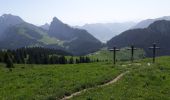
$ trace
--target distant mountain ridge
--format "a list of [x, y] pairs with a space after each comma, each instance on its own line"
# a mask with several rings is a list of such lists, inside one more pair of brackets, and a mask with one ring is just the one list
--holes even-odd
[[16, 24], [24, 23], [24, 22], [19, 16], [15, 16], [10, 14], [2, 14], [4, 15], [0, 16], [0, 38], [1, 36], [6, 29], [11, 26], [18, 25]]
[[65, 41], [65, 43], [63, 45], [74, 54], [79, 56], [78, 51], [80, 51], [84, 54], [98, 50], [101, 46], [102, 45], [100, 41], [98, 40], [85, 30], [74, 28], [73, 28], [66, 24], [62, 23], [59, 19], [55, 18], [53, 18], [53, 21], [52, 21], [48, 32], [49, 36], [54, 37], [60, 40]]
[[131, 28], [133, 29], [142, 28], [146, 28], [150, 25], [156, 21], [161, 20], [165, 20], [170, 21], [170, 16], [166, 16], [162, 17], [154, 19], [147, 19], [140, 22], [133, 27]]
[[107, 44], [109, 48], [113, 48], [111, 47], [116, 46], [120, 48], [122, 47], [126, 47], [131, 45], [135, 45], [136, 47], [143, 48], [146, 52], [148, 57], [152, 55], [152, 51], [147, 48], [151, 46], [152, 46], [153, 43], [157, 43], [161, 48], [161, 49], [158, 54], [161, 56], [164, 55], [170, 55], [170, 41], [169, 43], [170, 37], [170, 21], [162, 20], [152, 23], [148, 28], [140, 29], [133, 29], [126, 31], [115, 37], [110, 40]]
[[48, 23], [44, 23], [46, 24], [39, 26], [45, 30], [49, 30], [50, 25]]
[[122, 32], [127, 30], [134, 26], [136, 23], [132, 22], [125, 22], [123, 23], [100, 23], [90, 24], [86, 24], [82, 26], [76, 26], [76, 28], [83, 29], [87, 30], [88, 32], [92, 34], [92, 35], [98, 39], [103, 42], [107, 42], [109, 40], [113, 37], [121, 33]]
[[0, 44], [1, 49], [2, 48], [12, 49], [24, 47], [27, 46], [25, 47], [36, 46], [43, 46], [49, 44], [44, 40], [42, 39], [47, 38], [51, 39], [50, 38], [50, 37], [43, 35], [43, 33], [46, 34], [48, 33], [44, 33], [44, 31], [38, 27], [36, 26], [25, 22], [25, 23], [18, 24], [14, 26], [9, 27], [8, 29], [4, 31], [4, 35], [3, 33], [2, 36], [4, 38], [0, 39], [1, 46]]
[[85, 30], [77, 29], [71, 27], [66, 24], [65, 24], [55, 17], [51, 23], [51, 24], [48, 31], [42, 28], [26, 22], [21, 19], [20, 17], [9, 14], [5, 14], [0, 17], [0, 38], [0, 49], [14, 49], [24, 47], [43, 47], [61, 49], [67, 51], [75, 55], [84, 55], [97, 50], [102, 46], [101, 42], [95, 38]]

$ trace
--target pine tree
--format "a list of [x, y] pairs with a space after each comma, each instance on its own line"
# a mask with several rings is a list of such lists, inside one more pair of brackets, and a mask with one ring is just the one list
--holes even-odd
[[76, 64], [79, 64], [80, 63], [79, 59], [76, 58]]
[[86, 56], [85, 61], [86, 63], [90, 63], [90, 58]]
[[59, 64], [67, 64], [67, 58], [66, 60], [65, 56], [61, 56], [60, 59], [61, 63]]
[[99, 62], [99, 59], [97, 58], [96, 62]]
[[72, 56], [69, 60], [69, 64], [74, 64], [74, 60]]
[[11, 68], [14, 68], [13, 62], [11, 57], [10, 57], [8, 53], [6, 53], [4, 58], [6, 65], [6, 67], [10, 69], [11, 71]]
[[59, 57], [57, 56], [55, 56], [55, 64], [59, 64]]
[[4, 51], [0, 51], [0, 62], [3, 62], [4, 61], [3, 52]]
[[44, 57], [43, 61], [44, 60], [43, 64], [49, 64], [50, 62], [49, 60], [49, 56], [48, 55], [44, 55], [43, 59]]
[[49, 63], [51, 64], [55, 64], [55, 60], [53, 55], [52, 57], [51, 55]]

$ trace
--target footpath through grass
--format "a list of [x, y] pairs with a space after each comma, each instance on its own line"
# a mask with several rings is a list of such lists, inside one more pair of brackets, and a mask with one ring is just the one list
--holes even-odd
[[157, 63], [155, 64], [149, 64], [147, 63], [151, 61], [151, 59], [147, 59], [142, 61], [139, 63], [132, 64], [124, 63], [119, 64], [119, 68], [121, 69], [121, 68], [130, 70], [130, 73], [126, 74], [123, 78], [116, 83], [105, 87], [100, 88], [96, 88], [86, 92], [79, 96], [73, 97], [72, 100], [170, 100], [170, 57], [161, 57], [157, 59]]
[[[112, 61], [113, 59], [113, 51], [110, 51], [105, 48], [102, 49], [94, 53], [88, 55], [91, 59], [95, 59], [104, 60]], [[126, 49], [128, 48], [123, 48], [121, 49], [119, 50], [121, 51], [117, 51], [116, 54], [116, 59], [119, 61], [128, 61], [131, 57], [131, 51], [129, 50]], [[134, 59], [141, 59], [145, 58], [145, 54], [144, 50], [140, 49], [136, 49], [138, 50], [135, 50], [134, 55]]]
[[39, 100], [46, 99], [44, 100], [51, 99], [59, 99], [66, 95], [69, 95], [80, 90], [98, 85], [113, 79], [115, 77], [122, 72], [118, 69], [113, 67], [111, 63], [88, 63], [90, 64], [86, 64], [60, 65], [26, 65], [24, 68], [24, 65], [15, 65], [15, 67], [12, 72], [9, 72], [7, 68], [6, 69], [4, 64], [0, 64], [0, 100]]

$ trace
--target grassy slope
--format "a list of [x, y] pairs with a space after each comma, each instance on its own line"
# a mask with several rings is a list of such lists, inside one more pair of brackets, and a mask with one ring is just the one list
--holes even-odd
[[[43, 43], [47, 45], [50, 44], [58, 44], [59, 46], [63, 46], [63, 41], [61, 41], [53, 37], [51, 37], [46, 34], [49, 34], [45, 32], [38, 28], [39, 27], [32, 26], [28, 24], [23, 24], [23, 26], [19, 26], [18, 33], [19, 34], [25, 36], [30, 39], [34, 39], [36, 37], [33, 37], [28, 34], [27, 35], [27, 30], [31, 30], [42, 36], [42, 38], [38, 40], [38, 41]], [[25, 30], [25, 26], [26, 27], [32, 27], [27, 29], [27, 28]]]
[[3, 64], [0, 64], [0, 99], [3, 100], [20, 100], [18, 99], [24, 100], [22, 99], [26, 100], [37, 99], [35, 100], [44, 99], [56, 99], [56, 97], [60, 98], [64, 96], [64, 95], [68, 95], [72, 93], [83, 89], [84, 88], [91, 87], [102, 83], [112, 79], [113, 78], [117, 76], [120, 72], [111, 66], [111, 64], [101, 63], [90, 63], [92, 64], [62, 65], [28, 65], [27, 64], [25, 68], [22, 67], [25, 65], [16, 65], [15, 64], [16, 68], [14, 68], [12, 72], [10, 72], [5, 68]]
[[47, 34], [44, 34], [42, 39], [38, 40], [41, 42], [42, 42], [47, 45], [50, 44], [58, 44], [59, 46], [63, 46], [63, 44], [64, 42], [57, 39], [53, 37], [49, 37]]
[[129, 73], [123, 78], [115, 84], [101, 88], [94, 89], [87, 92], [77, 97], [74, 97], [73, 100], [170, 100], [170, 67], [169, 60], [170, 62], [170, 57], [161, 57], [158, 61], [156, 64], [151, 64], [151, 66], [148, 66], [147, 64], [148, 60], [146, 60], [142, 61], [142, 65], [134, 64], [133, 65], [123, 64], [124, 67], [120, 66], [122, 65], [117, 66], [121, 69], [126, 69], [130, 70], [130, 73]]
[[[87, 55], [94, 59], [98, 59], [97, 58], [100, 60], [107, 60], [112, 61], [113, 57], [113, 52], [109, 51], [105, 48], [101, 49], [101, 50], [94, 53]], [[130, 59], [131, 55], [130, 54], [131, 51], [127, 50], [126, 51], [124, 47], [122, 50], [121, 48], [121, 50], [117, 52], [116, 56], [117, 60], [125, 61]], [[141, 49], [137, 49], [139, 50], [135, 50], [134, 54], [134, 58], [137, 59], [146, 57], [145, 56], [145, 54], [143, 50]]]

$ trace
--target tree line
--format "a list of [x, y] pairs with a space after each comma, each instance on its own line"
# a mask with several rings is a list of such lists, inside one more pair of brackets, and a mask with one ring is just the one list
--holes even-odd
[[99, 60], [92, 60], [88, 57], [86, 56], [74, 57], [70, 54], [64, 51], [60, 50], [51, 49], [38, 47], [34, 47], [32, 48], [22, 48], [14, 50], [0, 50], [0, 62], [5, 63], [6, 63], [8, 67], [11, 66], [13, 67], [13, 63], [22, 64], [71, 64], [88, 63], [93, 62]]

